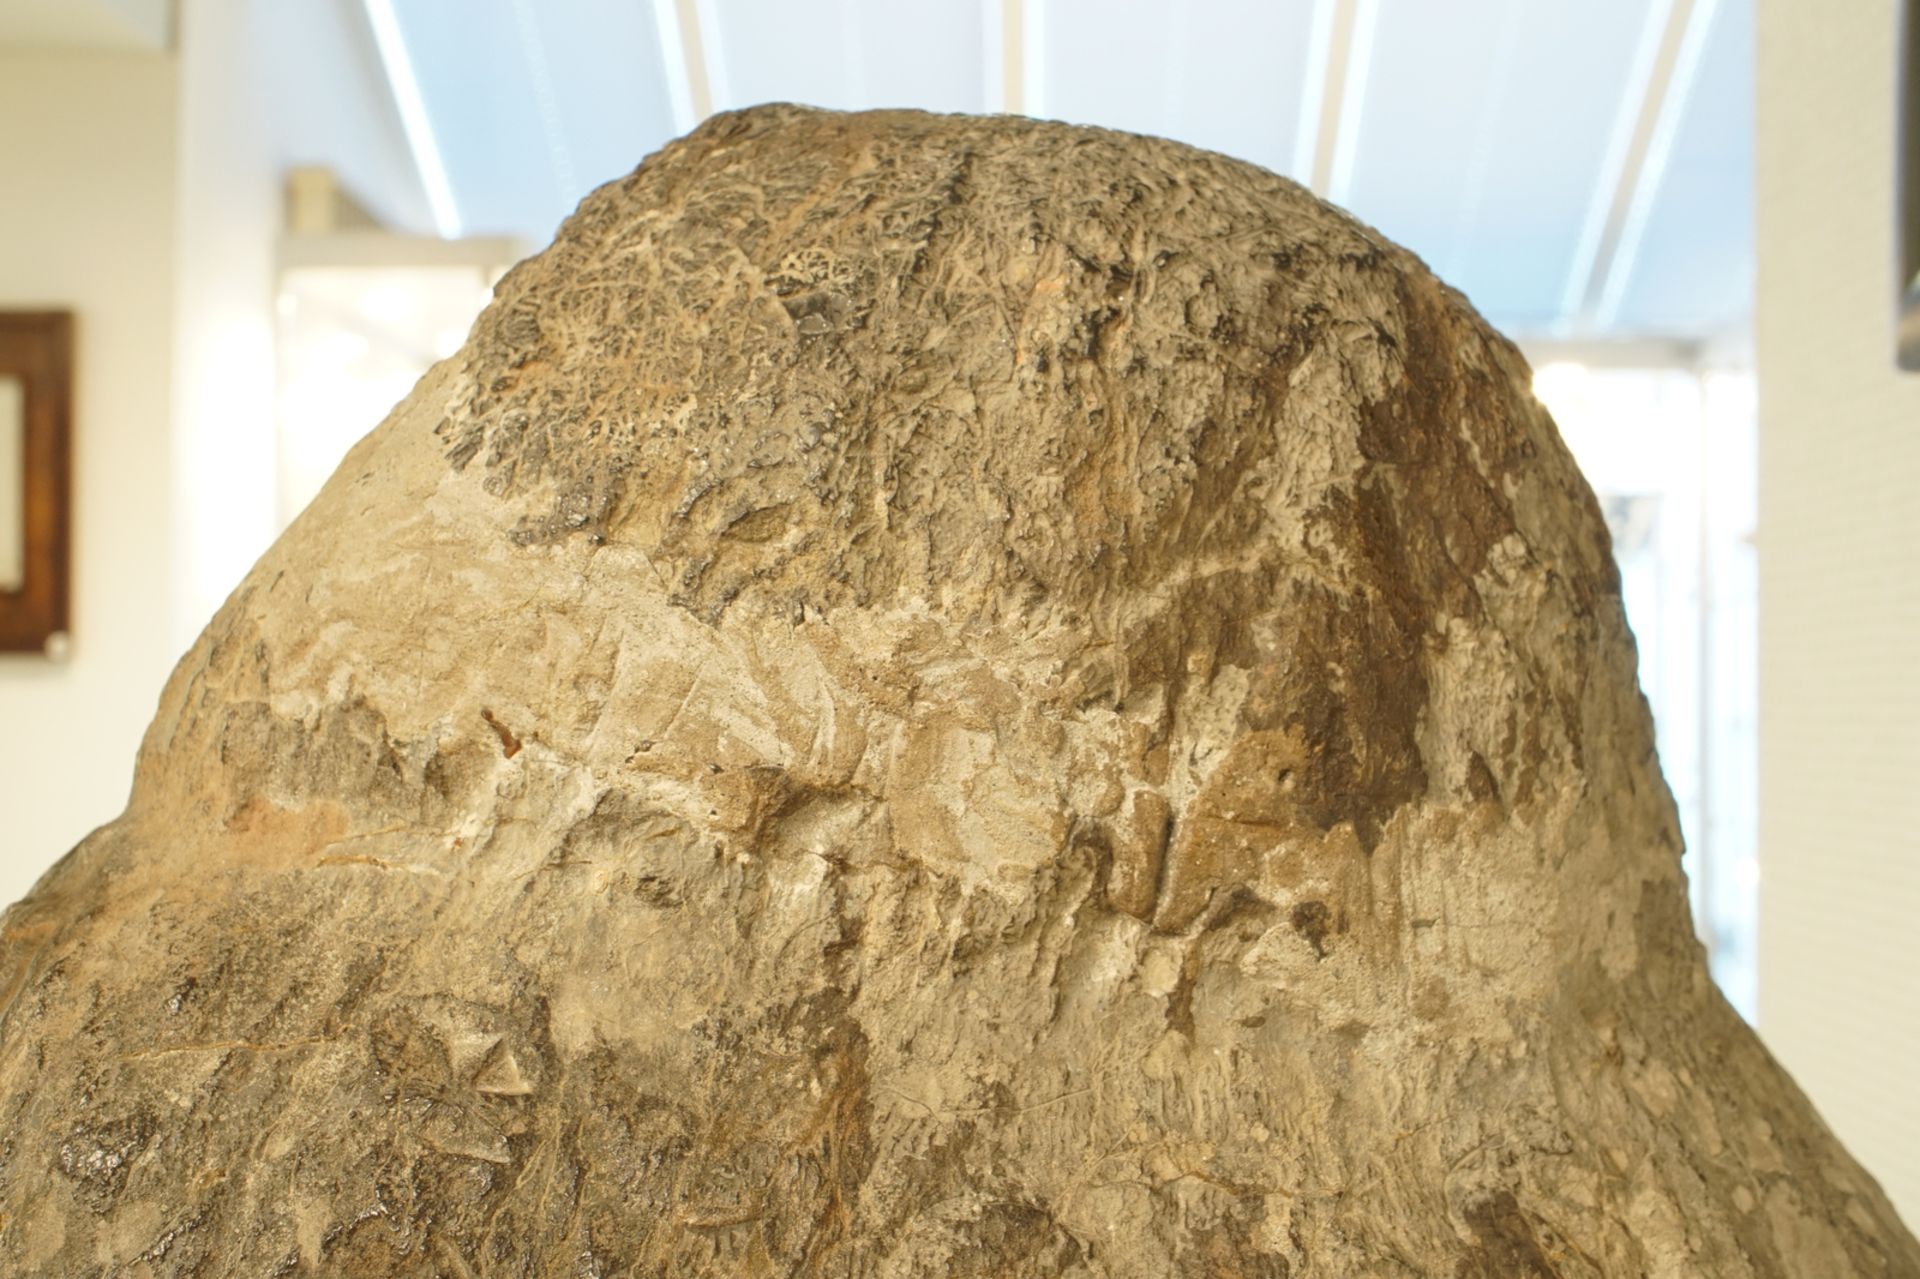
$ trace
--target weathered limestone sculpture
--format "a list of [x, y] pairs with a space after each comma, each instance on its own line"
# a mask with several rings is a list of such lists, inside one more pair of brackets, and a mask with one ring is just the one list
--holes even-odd
[[126, 815], [85, 841], [6, 916], [0, 979], [0, 1272], [60, 1276], [1888, 1276], [1920, 1274], [1920, 1246], [1710, 984], [1687, 920], [1674, 809], [1660, 776], [1600, 516], [1511, 348], [1409, 255], [1279, 177], [1171, 143], [1023, 121], [772, 109], [719, 117], [587, 200], [551, 249], [512, 272], [469, 342], [371, 434], [216, 617], [166, 688]]

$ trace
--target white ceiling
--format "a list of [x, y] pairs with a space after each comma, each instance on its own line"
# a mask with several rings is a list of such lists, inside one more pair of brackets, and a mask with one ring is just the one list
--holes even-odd
[[1752, 261], [1752, 0], [813, 0], [366, 0], [404, 113], [416, 105], [413, 135], [425, 169], [444, 172], [443, 230], [514, 234], [542, 244], [585, 191], [622, 173], [708, 111], [780, 99], [843, 108], [910, 106], [957, 111], [1008, 110], [1170, 136], [1239, 156], [1303, 180], [1416, 251], [1513, 335], [1734, 340], [1749, 324]]

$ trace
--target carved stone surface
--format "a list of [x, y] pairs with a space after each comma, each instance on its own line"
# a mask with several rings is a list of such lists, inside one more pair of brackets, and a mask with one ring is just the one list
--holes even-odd
[[550, 250], [514, 270], [470, 339], [366, 440], [216, 617], [167, 686], [125, 815], [84, 842], [5, 917], [0, 976], [0, 1272], [25, 1275], [642, 1276], [1884, 1276], [1920, 1274], [1915, 1240], [1710, 983], [1688, 922], [1674, 808], [1660, 774], [1599, 512], [1509, 346], [1408, 254], [1277, 176], [1171, 143], [1023, 121], [766, 109], [719, 117], [587, 200]]

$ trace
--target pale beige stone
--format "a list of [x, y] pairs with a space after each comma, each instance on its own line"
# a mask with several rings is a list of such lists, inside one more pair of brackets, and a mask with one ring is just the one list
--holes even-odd
[[587, 200], [550, 250], [513, 271], [471, 338], [369, 437], [212, 622], [165, 690], [126, 815], [88, 839], [6, 915], [0, 989], [0, 1271], [65, 1275], [1915, 1276], [1920, 1248], [1709, 981], [1687, 919], [1674, 808], [1659, 774], [1600, 515], [1509, 346], [1408, 254], [1279, 177], [1170, 143], [1022, 121], [766, 109], [719, 117]]

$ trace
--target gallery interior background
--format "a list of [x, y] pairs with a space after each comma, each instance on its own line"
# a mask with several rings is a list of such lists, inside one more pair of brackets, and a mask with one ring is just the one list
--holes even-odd
[[351, 442], [458, 340], [500, 268], [545, 240], [578, 197], [712, 111], [764, 100], [1026, 112], [1180, 137], [1293, 175], [1416, 250], [1529, 352], [1546, 401], [1607, 508], [1666, 770], [1686, 829], [1696, 920], [1720, 981], [1910, 1216], [1920, 1213], [1920, 1114], [1899, 1055], [1920, 1046], [1920, 992], [1902, 922], [1920, 903], [1910, 776], [1920, 757], [1911, 657], [1920, 614], [1900, 546], [1919, 457], [1920, 377], [1894, 373], [1881, 258], [1891, 244], [1895, 3], [1801, 6], [1786, 0], [1479, 0], [1441, 7], [1400, 0], [987, 0], [904, 6], [869, 0], [800, 7], [764, 0], [485, 0], [453, 20], [432, 0], [23, 0], [0, 17], [0, 117], [36, 127], [0, 130], [0, 306], [61, 303], [80, 316], [75, 623], [68, 659], [0, 662], [0, 897], [17, 898], [52, 859], [122, 805], [134, 750], [173, 659]]

